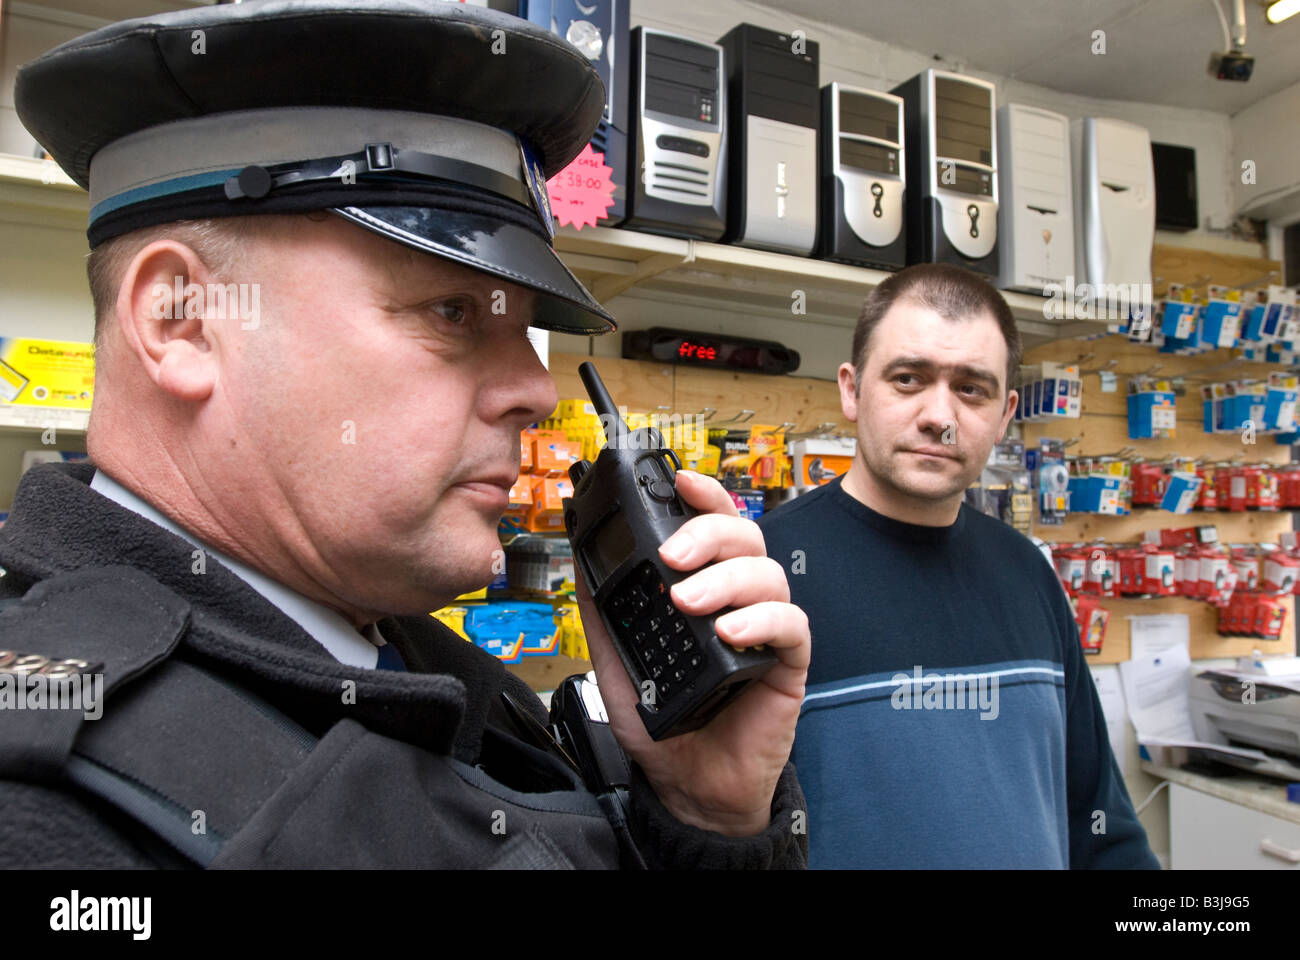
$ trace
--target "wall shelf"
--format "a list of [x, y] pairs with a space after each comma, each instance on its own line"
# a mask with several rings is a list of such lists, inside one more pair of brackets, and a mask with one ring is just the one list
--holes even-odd
[[[607, 227], [576, 229], [568, 226], [557, 231], [555, 244], [563, 259], [599, 301], [606, 302], [623, 293], [783, 319], [847, 327], [854, 326], [864, 295], [889, 276], [888, 272], [736, 246], [661, 236]], [[0, 220], [46, 226], [57, 225], [84, 231], [89, 197], [51, 161], [0, 154]], [[1004, 291], [1024, 338], [1029, 342], [1103, 332], [1106, 324], [1086, 321], [1053, 321], [1044, 319], [1042, 297]], [[803, 313], [794, 313], [795, 291], [802, 291]]]
[[[889, 276], [889, 272], [731, 245], [656, 236], [633, 231], [603, 227], [576, 229], [568, 227], [556, 231], [556, 249], [599, 301], [635, 289], [637, 296], [737, 310], [778, 318], [848, 327], [854, 326], [865, 294]], [[1044, 298], [1003, 290], [1025, 340], [1034, 342], [1105, 332], [1105, 322], [1049, 320], [1043, 317]], [[802, 291], [804, 314], [794, 313], [795, 291]]]

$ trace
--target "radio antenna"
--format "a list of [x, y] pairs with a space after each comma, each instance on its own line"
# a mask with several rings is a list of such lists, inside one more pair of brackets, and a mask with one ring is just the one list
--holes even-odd
[[626, 425], [592, 362], [583, 362], [579, 367], [579, 373], [601, 423], [606, 439], [607, 446], [617, 449], [624, 447], [627, 434]]

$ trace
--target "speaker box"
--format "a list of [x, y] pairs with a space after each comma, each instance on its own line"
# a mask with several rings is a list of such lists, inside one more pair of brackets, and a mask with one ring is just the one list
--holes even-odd
[[821, 171], [819, 255], [827, 260], [891, 270], [899, 269], [907, 263], [904, 227], [905, 179], [904, 174], [903, 100], [892, 94], [833, 83], [823, 87], [819, 163]]
[[631, 97], [629, 79], [630, 39], [630, 0], [591, 0], [587, 4], [574, 0], [519, 0], [518, 15], [565, 39], [593, 62], [605, 86], [606, 102], [604, 113], [591, 141], [592, 149], [604, 155], [605, 162], [613, 171], [613, 206], [607, 209], [606, 218], [599, 222], [604, 226], [616, 226], [625, 219], [627, 205], [628, 129]]
[[662, 235], [717, 241], [725, 231], [726, 188], [725, 139], [726, 96], [722, 47], [639, 26], [632, 31], [632, 159], [629, 169], [629, 214], [624, 226]]
[[1057, 284], [1063, 289], [1075, 269], [1074, 226], [1070, 123], [1065, 115], [1019, 104], [1006, 104], [998, 110], [999, 179], [1001, 188], [999, 211], [1000, 287], [1046, 295], [1046, 285]]
[[727, 242], [797, 255], [809, 255], [817, 241], [818, 187], [817, 144], [819, 119], [818, 45], [803, 38], [740, 23], [718, 41], [726, 52], [729, 110], [729, 194]]
[[930, 68], [891, 91], [904, 99], [906, 152], [906, 232], [909, 264], [935, 262], [959, 265], [994, 278], [999, 272], [997, 154], [995, 130], [996, 91], [992, 83]]
[[1155, 221], [1157, 228], [1179, 231], [1189, 231], [1199, 226], [1195, 155], [1194, 148], [1152, 142], [1156, 210]]

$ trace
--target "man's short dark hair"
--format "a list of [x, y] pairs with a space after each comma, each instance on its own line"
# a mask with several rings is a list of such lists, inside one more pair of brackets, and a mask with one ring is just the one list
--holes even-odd
[[1002, 295], [985, 279], [963, 268], [945, 264], [916, 264], [892, 275], [873, 289], [866, 299], [856, 326], [852, 347], [856, 383], [860, 386], [871, 334], [890, 308], [898, 301], [908, 301], [934, 311], [948, 321], [973, 319], [985, 313], [990, 314], [998, 324], [1007, 347], [1006, 391], [1014, 384], [1022, 356], [1022, 345], [1012, 312]]

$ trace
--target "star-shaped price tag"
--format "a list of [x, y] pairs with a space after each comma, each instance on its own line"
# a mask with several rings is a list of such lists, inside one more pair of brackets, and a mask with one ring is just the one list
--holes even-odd
[[585, 225], [596, 226], [599, 219], [607, 217], [607, 209], [613, 205], [613, 169], [604, 162], [604, 154], [594, 151], [588, 143], [579, 155], [567, 166], [547, 182], [552, 210], [560, 226], [572, 224], [580, 229]]

